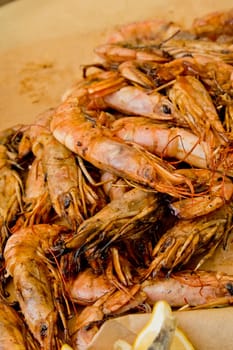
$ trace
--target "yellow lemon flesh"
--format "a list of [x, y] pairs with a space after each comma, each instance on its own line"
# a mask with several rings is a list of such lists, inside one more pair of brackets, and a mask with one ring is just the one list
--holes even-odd
[[171, 342], [176, 328], [176, 323], [170, 306], [167, 302], [163, 301], [159, 301], [154, 305], [151, 316], [149, 320], [137, 336], [133, 344], [132, 349], [135, 350], [146, 350], [149, 348], [153, 349], [153, 344], [156, 344], [157, 349], [162, 349], [166, 350], [170, 349]]
[[61, 350], [73, 350], [73, 348], [67, 344], [63, 344], [61, 348]]
[[155, 304], [150, 318], [146, 324], [137, 336], [132, 346], [123, 340], [118, 340], [114, 345], [114, 350], [157, 350], [194, 350], [194, 348], [190, 342], [184, 334], [180, 329], [176, 327], [176, 322], [171, 309], [168, 303], [164, 301], [160, 301]]
[[193, 346], [183, 332], [178, 328], [176, 328], [174, 336], [172, 342], [170, 350], [194, 350], [194, 348]]

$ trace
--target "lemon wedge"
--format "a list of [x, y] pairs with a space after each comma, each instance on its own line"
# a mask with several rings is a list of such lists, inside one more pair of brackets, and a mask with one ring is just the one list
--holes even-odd
[[67, 344], [63, 344], [61, 348], [61, 350], [73, 350], [73, 348]]
[[194, 348], [183, 332], [178, 328], [176, 326], [176, 321], [171, 309], [168, 303], [164, 301], [158, 301], [154, 306], [152, 312], [151, 317], [137, 336], [132, 346], [123, 340], [119, 340], [115, 342], [114, 346], [114, 350], [157, 350], [194, 350]]
[[[151, 317], [137, 336], [133, 344], [132, 349], [135, 350], [146, 350], [149, 348], [153, 349], [153, 344], [156, 344], [157, 348], [166, 350], [170, 349], [171, 342], [175, 331], [176, 327], [175, 317], [173, 316], [172, 311], [170, 306], [167, 302], [163, 301], [158, 301], [154, 306], [152, 312]], [[163, 346], [161, 348], [160, 344]]]

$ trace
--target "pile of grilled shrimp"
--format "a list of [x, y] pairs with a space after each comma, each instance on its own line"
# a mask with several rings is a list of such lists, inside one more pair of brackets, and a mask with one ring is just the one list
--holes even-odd
[[83, 67], [83, 78], [64, 94], [60, 104], [43, 112], [29, 125], [17, 125], [0, 132], [0, 349], [55, 350], [68, 343], [74, 350], [86, 349], [101, 325], [108, 319], [129, 313], [150, 312], [153, 304], [160, 299], [166, 300], [175, 309], [186, 309], [230, 305], [233, 299], [233, 276], [215, 271], [205, 271], [201, 266], [219, 249], [227, 249], [233, 223], [233, 10], [208, 14], [194, 20], [190, 28], [185, 28], [177, 23], [158, 19], [124, 25], [111, 33], [105, 43], [94, 49], [98, 58], [94, 63]]

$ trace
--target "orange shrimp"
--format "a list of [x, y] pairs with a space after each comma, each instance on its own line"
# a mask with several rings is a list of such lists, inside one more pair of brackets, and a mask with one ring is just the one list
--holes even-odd
[[94, 303], [106, 293], [112, 292], [116, 289], [114, 285], [110, 282], [104, 274], [97, 275], [93, 273], [92, 269], [88, 268], [83, 271], [78, 273], [78, 275], [68, 280], [66, 286], [69, 291], [69, 297], [76, 303], [83, 305], [89, 305]]
[[183, 219], [191, 219], [200, 216], [208, 214], [213, 211], [230, 202], [231, 202], [233, 194], [233, 184], [230, 178], [223, 176], [218, 172], [214, 172], [204, 169], [179, 169], [178, 172], [183, 174], [188, 177], [193, 182], [194, 188], [198, 189], [200, 195], [192, 198], [185, 198], [180, 200], [176, 200], [171, 203], [170, 207], [175, 215]]
[[[20, 318], [17, 312], [10, 306], [5, 303], [1, 302], [0, 303], [0, 344], [1, 349], [19, 350], [23, 350], [32, 349], [27, 345], [29, 345], [26, 341], [27, 335], [26, 328], [23, 322]], [[36, 343], [34, 348], [37, 349]]]
[[153, 47], [152, 45], [147, 47], [147, 52], [145, 49], [146, 44], [143, 44], [141, 51], [140, 48], [140, 44], [130, 44], [124, 43], [109, 44], [105, 44], [97, 47], [95, 51], [100, 57], [105, 59], [108, 62], [115, 62], [119, 63], [130, 60], [138, 60], [144, 62], [165, 62], [169, 61], [169, 56], [163, 53], [163, 51], [158, 48]]
[[[76, 162], [75, 155], [59, 142], [55, 139], [49, 129], [50, 120], [53, 114], [53, 110], [50, 110], [41, 115], [35, 124], [30, 126], [23, 136], [21, 144], [20, 151], [23, 155], [31, 149], [40, 165], [38, 170], [43, 172], [41, 179], [46, 178], [46, 183], [44, 179], [44, 186], [45, 186], [42, 197], [42, 201], [48, 200], [48, 209], [49, 211], [50, 202], [58, 216], [66, 219], [70, 225], [75, 226], [83, 221], [83, 215], [82, 217], [80, 194], [78, 190], [79, 179], [78, 168]], [[29, 191], [34, 189], [34, 187], [27, 190], [27, 193], [30, 197]], [[28, 180], [28, 184], [30, 185], [31, 178], [29, 177]]]
[[4, 251], [4, 255], [7, 273], [13, 277], [14, 286], [16, 291], [17, 299], [28, 326], [35, 338], [43, 349], [49, 350], [55, 348], [57, 333], [57, 312], [51, 282], [50, 269], [48, 261], [45, 257], [45, 253], [53, 244], [53, 240], [66, 231], [63, 226], [41, 224], [26, 228], [22, 228], [15, 232], [8, 240]]
[[214, 252], [221, 242], [225, 241], [232, 229], [232, 210], [229, 205], [225, 205], [206, 215], [204, 215], [188, 220], [180, 220], [172, 227], [166, 231], [155, 246], [152, 255], [152, 260], [145, 275], [145, 279], [151, 275], [156, 275], [163, 269], [169, 272], [169, 273], [180, 266], [185, 266], [190, 260], [194, 256], [199, 259], [196, 262], [196, 269], [200, 267]]
[[24, 206], [23, 215], [25, 218], [24, 226], [30, 226], [35, 224], [44, 223], [48, 222], [50, 212], [52, 205], [49, 195], [47, 184], [45, 178], [45, 174], [43, 168], [42, 163], [40, 159], [35, 158], [29, 169], [26, 180], [25, 187], [25, 193], [23, 197]]
[[209, 143], [213, 143], [213, 147], [215, 147], [219, 144], [226, 144], [226, 136], [224, 135], [225, 131], [219, 117], [211, 98], [204, 86], [199, 80], [192, 76], [179, 76], [173, 86], [169, 89], [168, 94], [171, 100], [178, 108], [178, 109], [182, 114], [193, 133], [200, 137], [201, 140], [210, 140]]
[[[116, 199], [112, 201], [96, 214], [82, 223], [79, 227], [75, 235], [65, 240], [65, 247], [69, 249], [79, 249], [81, 248], [90, 249], [92, 245], [95, 249], [98, 249], [98, 243], [104, 238], [110, 240], [120, 239], [121, 235], [125, 235], [132, 231], [133, 226], [135, 235], [140, 226], [139, 223], [144, 223], [146, 230], [147, 226], [145, 223], [148, 217], [151, 213], [155, 212], [159, 205], [159, 198], [155, 193], [137, 189], [135, 188], [123, 194], [121, 198]], [[155, 214], [152, 220], [152, 217], [147, 224], [152, 225], [153, 221], [157, 219]]]
[[95, 50], [96, 53], [107, 62], [122, 62], [128, 60], [136, 60], [145, 62], [150, 61], [161, 62], [165, 62], [169, 60], [169, 56], [165, 55], [159, 46], [161, 43], [181, 31], [181, 27], [175, 23], [163, 20], [156, 19], [146, 21], [136, 22], [121, 26], [111, 33], [106, 40], [106, 44], [98, 46]]
[[175, 196], [179, 196], [190, 191], [187, 187], [184, 191], [184, 186], [186, 179], [181, 175], [176, 175], [176, 173], [172, 173], [174, 169], [164, 162], [141, 150], [137, 147], [131, 146], [122, 141], [118, 138], [113, 137], [110, 131], [96, 124], [95, 120], [88, 116], [88, 111], [84, 112], [78, 96], [81, 92], [79, 88], [78, 91], [67, 98], [67, 100], [59, 106], [55, 112], [51, 122], [50, 127], [55, 138], [69, 149], [95, 166], [100, 169], [108, 171], [120, 176], [139, 183], [149, 186], [162, 192], [168, 192]]
[[110, 43], [129, 42], [141, 42], [143, 43], [149, 41], [149, 42], [153, 40], [153, 42], [159, 44], [164, 41], [171, 37], [179, 31], [182, 30], [181, 26], [175, 23], [161, 19], [154, 19], [150, 20], [134, 22], [120, 26], [114, 31], [108, 35], [106, 42]]
[[109, 106], [127, 115], [131, 114], [136, 115], [148, 117], [152, 119], [164, 121], [171, 121], [182, 124], [183, 126], [187, 126], [187, 123], [182, 116], [178, 111], [173, 103], [166, 97], [155, 91], [148, 93], [148, 91], [132, 86], [126, 86], [113, 93], [107, 95], [104, 98], [105, 103]]
[[218, 58], [227, 63], [232, 64], [233, 62], [233, 49], [230, 44], [224, 43], [219, 43], [213, 42], [209, 40], [192, 39], [179, 39], [173, 38], [166, 42], [161, 44], [161, 48], [170, 55], [174, 58], [184, 57], [189, 55], [194, 56], [197, 54]]
[[7, 149], [4, 145], [0, 145], [0, 261], [2, 260], [4, 247], [7, 239], [9, 237], [10, 231], [14, 223], [17, 213], [22, 210], [22, 204], [23, 186], [22, 181], [19, 175], [15, 170], [11, 168], [11, 163], [15, 164], [9, 158]]
[[207, 37], [213, 40], [215, 40], [220, 36], [224, 35], [228, 35], [232, 37], [233, 31], [233, 9], [231, 9], [227, 11], [217, 11], [212, 13], [208, 13], [208, 14], [198, 18], [194, 19], [192, 26], [192, 29], [197, 36], [200, 37]]
[[87, 306], [82, 310], [80, 314], [75, 316], [71, 323], [72, 325], [70, 331], [72, 335], [72, 344], [75, 348], [82, 349], [86, 349], [91, 340], [98, 330], [98, 325], [104, 322], [107, 317], [111, 315], [121, 315], [134, 308], [139, 307], [143, 303], [146, 298], [146, 294], [141, 292], [140, 291], [140, 285], [135, 284], [124, 291], [122, 290], [116, 290], [110, 291], [99, 298], [96, 302], [91, 305]]
[[196, 135], [191, 132], [187, 129], [175, 127], [169, 127], [169, 125], [158, 123], [148, 118], [138, 117], [124, 117], [126, 118], [121, 118], [112, 123], [111, 130], [113, 135], [118, 137], [128, 142], [132, 142], [137, 144], [149, 151], [165, 159], [168, 158], [174, 158], [187, 163], [196, 167], [201, 168], [221, 171], [225, 174], [231, 176], [233, 175], [231, 166], [232, 160], [232, 155], [229, 149], [220, 146], [215, 148], [215, 150], [212, 149], [212, 144], [202, 140]]
[[168, 277], [157, 277], [154, 279], [149, 279], [142, 283], [142, 290], [147, 294], [147, 302], [153, 305], [157, 301], [162, 299], [167, 301], [172, 307], [181, 307], [185, 306], [187, 307], [206, 308], [228, 305], [233, 303], [233, 276], [213, 271], [199, 271], [183, 270], [185, 271], [173, 273]]
[[174, 80], [177, 76], [187, 74], [192, 75], [199, 76], [200, 80], [203, 82], [211, 96], [213, 95], [217, 101], [214, 103], [218, 103], [220, 98], [221, 103], [226, 104], [226, 99], [225, 95], [232, 96], [233, 78], [233, 66], [214, 56], [201, 54], [193, 54], [192, 57], [184, 57], [175, 59], [170, 62], [166, 63], [162, 65], [156, 69], [156, 78], [159, 83], [160, 80], [160, 84]]

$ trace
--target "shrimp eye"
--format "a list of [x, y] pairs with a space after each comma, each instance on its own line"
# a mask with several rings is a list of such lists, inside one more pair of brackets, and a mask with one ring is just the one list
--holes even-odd
[[230, 283], [227, 283], [225, 287], [226, 287], [227, 290], [232, 297], [233, 293], [233, 284], [229, 282]]
[[63, 202], [64, 203], [64, 207], [65, 209], [69, 208], [71, 201], [70, 195], [66, 195]]
[[218, 177], [217, 180], [218, 182], [223, 181], [223, 178], [222, 177]]
[[41, 325], [40, 332], [40, 334], [42, 338], [46, 336], [47, 334], [47, 332], [48, 328], [46, 324], [42, 324], [44, 325]]
[[171, 108], [170, 107], [166, 105], [162, 105], [162, 112], [166, 114], [171, 114]]

